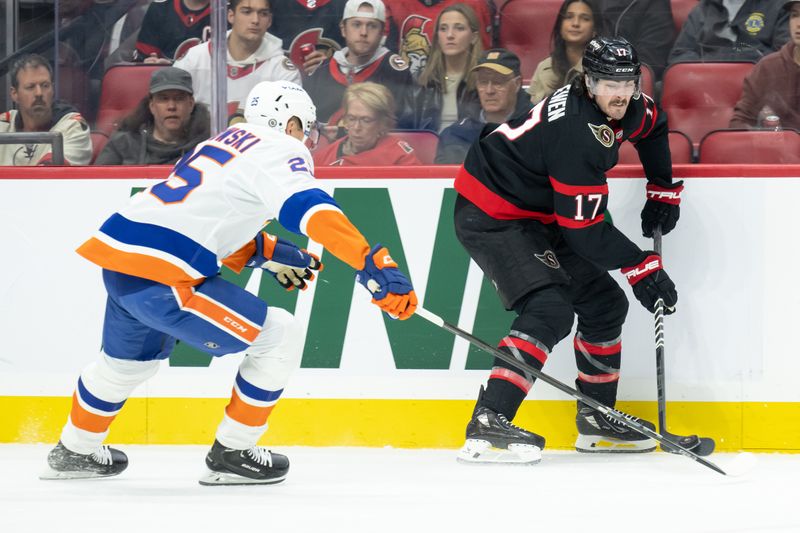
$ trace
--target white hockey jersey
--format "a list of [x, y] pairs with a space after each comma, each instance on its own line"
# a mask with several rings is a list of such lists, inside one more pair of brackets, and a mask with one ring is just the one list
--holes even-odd
[[[242, 61], [234, 60], [228, 51], [227, 60], [227, 102], [243, 102], [254, 85], [263, 81], [287, 80], [302, 85], [300, 72], [283, 53], [282, 40], [266, 32], [259, 48], [249, 57]], [[211, 104], [211, 43], [207, 42], [194, 46], [180, 59], [175, 62], [174, 66], [190, 72], [192, 76], [195, 102]]]
[[[160, 182], [133, 196], [128, 205], [110, 217], [94, 235], [78, 249], [78, 253], [104, 268], [178, 287], [196, 285], [219, 272], [222, 260], [241, 250], [254, 249], [252, 240], [267, 221], [276, 218], [288, 230], [308, 235], [324, 245], [332, 246], [331, 252], [340, 257], [342, 252], [357, 266], [369, 249], [365, 239], [349, 222], [331, 197], [316, 186], [312, 157], [303, 143], [289, 136], [261, 126], [243, 123], [228, 129], [199, 145], [177, 163], [167, 180]], [[317, 217], [317, 229], [310, 232], [308, 226], [312, 217]], [[238, 262], [240, 268], [252, 253], [247, 251]]]

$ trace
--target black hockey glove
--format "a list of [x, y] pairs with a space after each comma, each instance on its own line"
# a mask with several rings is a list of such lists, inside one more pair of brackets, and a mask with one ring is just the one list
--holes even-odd
[[631, 285], [635, 296], [645, 308], [653, 314], [656, 309], [656, 303], [659, 298], [663, 300], [665, 314], [672, 314], [675, 310], [675, 306], [677, 302], [677, 292], [674, 284], [662, 267], [661, 257], [651, 250], [643, 253], [643, 259], [636, 265], [620, 269]]
[[670, 184], [663, 180], [657, 179], [648, 183], [646, 187], [647, 200], [641, 214], [643, 235], [649, 238], [653, 236], [654, 229], [660, 225], [662, 229], [662, 234], [666, 235], [675, 227], [680, 215], [680, 202], [683, 189], [683, 181], [681, 180]]

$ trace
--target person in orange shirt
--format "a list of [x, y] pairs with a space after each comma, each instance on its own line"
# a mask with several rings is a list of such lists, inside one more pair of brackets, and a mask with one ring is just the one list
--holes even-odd
[[394, 97], [384, 85], [369, 82], [351, 85], [346, 91], [343, 98], [343, 114], [341, 122], [348, 132], [346, 136], [316, 152], [314, 158], [315, 166], [350, 166], [421, 165], [412, 147], [404, 141], [386, 136], [396, 123]]

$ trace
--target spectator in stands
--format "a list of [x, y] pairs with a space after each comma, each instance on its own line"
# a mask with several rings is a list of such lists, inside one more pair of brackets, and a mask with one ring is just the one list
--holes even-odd
[[767, 116], [778, 117], [780, 127], [800, 130], [800, 0], [789, 0], [782, 5], [789, 14], [788, 28], [791, 39], [779, 51], [768, 55], [758, 62], [744, 81], [742, 97], [736, 104], [730, 126], [732, 128], [757, 128], [766, 126], [760, 122]]
[[463, 162], [469, 149], [487, 123], [501, 124], [511, 118], [528, 112], [531, 107], [529, 97], [522, 88], [522, 82], [519, 58], [513, 52], [503, 49], [490, 49], [483, 54], [472, 71], [481, 107], [479, 115], [475, 117], [468, 117], [446, 128], [441, 132], [435, 160], [436, 164], [459, 164]]
[[[283, 80], [301, 84], [301, 75], [291, 61], [284, 55], [281, 40], [267, 32], [271, 25], [272, 19], [271, 5], [269, 0], [230, 0], [228, 4], [227, 18], [232, 27], [227, 34], [227, 97], [228, 103], [243, 101], [253, 86], [260, 82]], [[195, 83], [194, 92], [197, 103], [211, 104], [210, 79], [212, 75], [210, 44], [201, 44], [190, 49], [183, 58], [177, 60], [173, 65], [189, 72]]]
[[677, 39], [669, 57], [669, 63], [689, 61], [757, 61], [762, 57], [779, 49], [788, 39], [788, 14], [782, 7], [782, 3], [774, 0], [700, 0], [699, 4], [691, 11]]
[[346, 0], [323, 0], [309, 1], [287, 0], [272, 0], [273, 12], [273, 22], [271, 33], [282, 39], [284, 49], [292, 51], [292, 43], [300, 36], [307, 33], [314, 33], [316, 41], [332, 41], [337, 49], [345, 44], [339, 26], [343, 13]]
[[389, 22], [389, 47], [399, 51], [404, 60], [409, 64], [412, 75], [416, 81], [421, 74], [426, 65], [436, 33], [434, 22], [444, 9], [456, 4], [467, 4], [476, 14], [476, 32], [484, 48], [491, 47], [491, 14], [487, 0], [394, 0], [388, 6], [387, 15]]
[[134, 111], [124, 119], [119, 130], [113, 134], [95, 161], [96, 165], [114, 165], [173, 164], [210, 135], [210, 115], [205, 105], [195, 103], [193, 96], [192, 77], [187, 71], [173, 67], [168, 67], [152, 72], [149, 95], [145, 96]]
[[660, 79], [675, 39], [675, 26], [671, 9], [670, 0], [597, 0], [597, 5], [604, 19], [604, 31], [610, 35], [623, 37], [631, 43], [637, 51], [641, 62], [652, 68], [656, 78]]
[[394, 101], [401, 106], [406, 100], [406, 92], [413, 86], [407, 63], [397, 54], [393, 54], [385, 47], [381, 45], [384, 33], [385, 19], [385, 6], [382, 0], [348, 0], [339, 28], [347, 44], [342, 50], [335, 52], [332, 58], [324, 62], [307, 77], [304, 83], [305, 88], [317, 107], [317, 119], [324, 123], [335, 124], [341, 115], [342, 97], [347, 87], [353, 84], [368, 81], [385, 85], [395, 96]]
[[125, 15], [118, 20], [112, 30], [112, 35], [109, 44], [109, 54], [105, 60], [105, 70], [114, 65], [122, 63], [127, 63], [135, 61], [136, 45], [141, 27], [146, 13], [150, 3], [149, 0], [135, 0], [133, 6], [127, 11]]
[[[92, 147], [89, 126], [80, 114], [71, 106], [67, 104], [54, 102], [53, 72], [50, 63], [42, 56], [35, 54], [29, 54], [21, 57], [12, 64], [9, 74], [11, 80], [10, 95], [17, 108], [6, 112], [0, 115], [0, 133], [29, 132], [59, 132], [63, 135], [64, 163], [72, 165], [84, 165], [90, 162], [92, 155]], [[52, 144], [5, 144], [0, 146], [0, 165], [27, 166], [52, 164]]]
[[342, 104], [344, 112], [342, 122], [347, 130], [348, 135], [314, 153], [315, 166], [388, 166], [421, 164], [417, 158], [412, 147], [404, 141], [387, 137], [388, 132], [394, 128], [396, 120], [394, 99], [389, 89], [380, 84], [369, 82], [352, 84], [345, 91]]
[[565, 0], [561, 6], [551, 34], [552, 51], [550, 56], [538, 64], [528, 89], [531, 101], [534, 105], [553, 93], [556, 89], [570, 83], [574, 78], [582, 73], [582, 58], [586, 44], [595, 35], [603, 33], [601, 15], [593, 0]]
[[473, 82], [468, 76], [483, 51], [479, 33], [480, 29], [478, 18], [475, 13], [468, 5], [458, 3], [450, 6], [441, 11], [435, 23], [436, 33], [425, 68], [417, 81], [420, 87], [413, 101], [414, 124], [417, 129], [429, 129], [438, 132], [472, 113], [477, 113], [480, 106]]
[[183, 56], [191, 47], [208, 40], [210, 33], [210, 0], [165, 0], [163, 1], [152, 1], [144, 17], [136, 45], [135, 59], [147, 63], [171, 64], [174, 60]]

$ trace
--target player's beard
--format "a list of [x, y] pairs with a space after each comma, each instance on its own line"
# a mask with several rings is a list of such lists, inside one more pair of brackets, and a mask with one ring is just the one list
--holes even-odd
[[626, 114], [627, 108], [629, 104], [629, 100], [624, 98], [616, 98], [607, 102], [607, 108], [606, 112], [609, 117], [615, 120], [620, 120]]

